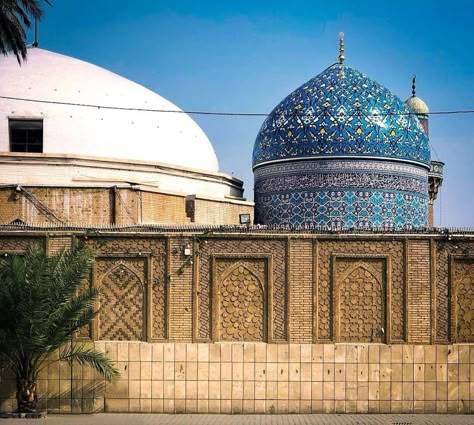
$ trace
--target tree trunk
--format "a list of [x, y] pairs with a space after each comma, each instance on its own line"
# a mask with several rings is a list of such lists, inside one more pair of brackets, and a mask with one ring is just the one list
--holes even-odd
[[37, 404], [37, 383], [36, 379], [26, 378], [17, 378], [17, 390], [16, 394], [17, 402], [17, 411], [20, 413], [27, 413], [36, 412]]

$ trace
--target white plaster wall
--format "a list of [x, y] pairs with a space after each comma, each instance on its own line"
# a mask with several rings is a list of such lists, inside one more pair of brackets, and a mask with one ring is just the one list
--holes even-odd
[[[200, 127], [185, 113], [166, 113], [116, 110], [20, 101], [0, 98], [0, 152], [9, 152], [8, 118], [42, 118], [44, 122], [44, 153], [84, 155], [132, 160], [141, 160], [171, 164], [214, 172], [218, 171], [218, 162], [211, 143]], [[83, 104], [180, 111], [178, 107], [152, 91], [104, 69], [76, 59], [37, 48], [29, 48], [28, 59], [20, 68], [14, 56], [0, 57], [0, 96]]]
[[15, 184], [26, 185], [81, 187], [99, 187], [121, 185], [128, 183], [160, 191], [186, 195], [195, 195], [220, 199], [228, 197], [242, 198], [243, 194], [242, 182], [227, 174], [206, 172], [180, 167], [159, 166], [148, 163], [131, 163], [102, 159], [40, 155], [36, 154], [0, 154], [0, 185], [11, 185]]

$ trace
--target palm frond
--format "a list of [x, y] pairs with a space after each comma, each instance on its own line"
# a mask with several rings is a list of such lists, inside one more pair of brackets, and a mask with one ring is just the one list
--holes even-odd
[[27, 56], [26, 39], [26, 33], [25, 29], [30, 29], [32, 22], [31, 18], [41, 20], [43, 16], [43, 9], [42, 5], [43, 1], [48, 5], [52, 7], [52, 3], [48, 0], [0, 0], [0, 51], [4, 56], [11, 52], [15, 55], [19, 64], [26, 60]]
[[119, 372], [112, 361], [103, 353], [92, 348], [87, 348], [82, 345], [76, 344], [68, 345], [59, 353], [59, 360], [71, 362], [76, 362], [82, 365], [88, 365], [98, 372], [108, 381], [110, 381], [120, 376]]

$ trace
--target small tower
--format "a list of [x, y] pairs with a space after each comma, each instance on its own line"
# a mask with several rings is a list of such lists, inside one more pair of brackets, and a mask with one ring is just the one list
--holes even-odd
[[[433, 228], [434, 222], [434, 202], [437, 197], [439, 188], [441, 187], [443, 180], [443, 169], [444, 163], [440, 161], [436, 161], [432, 160], [430, 163], [430, 170], [428, 174], [429, 194], [428, 217], [428, 226]], [[405, 101], [406, 105], [414, 112], [421, 124], [427, 137], [429, 138], [429, 108], [423, 100], [416, 96], [416, 77], [414, 74], [412, 81], [412, 96]]]

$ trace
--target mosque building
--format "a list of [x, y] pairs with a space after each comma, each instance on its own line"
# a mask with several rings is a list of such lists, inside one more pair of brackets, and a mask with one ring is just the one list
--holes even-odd
[[344, 228], [416, 229], [433, 226], [433, 221], [428, 219], [428, 211], [435, 196], [428, 184], [430, 170], [435, 164], [441, 168], [442, 163], [431, 164], [428, 136], [428, 109], [425, 103], [413, 94], [405, 104], [387, 89], [358, 71], [344, 64], [344, 45], [341, 37], [339, 61], [294, 91], [275, 107], [263, 124], [255, 143], [253, 155], [253, 166], [255, 177], [256, 222], [264, 224], [281, 224]]
[[[5, 224], [12, 222], [96, 225], [175, 224], [238, 224], [240, 213], [253, 214], [253, 204], [243, 199], [243, 182], [219, 171], [217, 158], [209, 139], [190, 116], [162, 97], [139, 85], [99, 67], [82, 61], [38, 48], [29, 48], [28, 61], [19, 67], [13, 56], [0, 60], [1, 90], [0, 114], [3, 118], [0, 123], [0, 223]], [[170, 112], [157, 114], [156, 109]]]
[[[62, 365], [43, 373], [38, 381], [40, 407], [52, 413], [126, 412], [183, 413], [474, 413], [474, 392], [471, 378], [474, 365], [474, 232], [433, 228], [433, 205], [443, 180], [443, 163], [431, 159], [428, 128], [429, 107], [413, 91], [406, 103], [369, 77], [345, 64], [343, 38], [339, 39], [339, 61], [291, 93], [269, 114], [257, 135], [253, 152], [255, 203], [245, 200], [242, 180], [221, 172], [211, 142], [190, 116], [158, 94], [95, 65], [35, 47], [28, 50], [28, 62], [20, 67], [13, 57], [0, 58], [0, 257], [22, 253], [32, 243], [40, 244], [51, 256], [81, 240], [96, 252], [88, 284], [100, 288], [100, 311], [92, 323], [78, 334], [76, 340], [95, 345], [117, 363], [122, 377], [106, 385], [85, 367]], [[0, 412], [15, 409], [14, 379], [0, 368]]]

